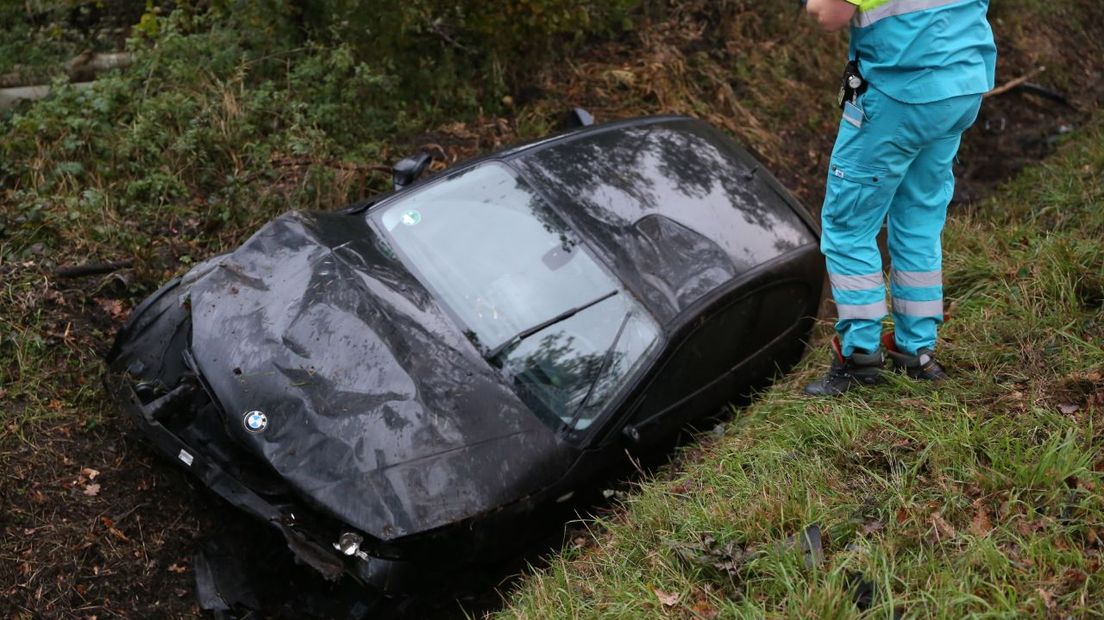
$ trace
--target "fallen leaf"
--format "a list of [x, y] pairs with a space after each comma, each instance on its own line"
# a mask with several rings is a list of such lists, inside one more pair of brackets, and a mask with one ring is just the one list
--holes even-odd
[[987, 510], [984, 506], [978, 505], [977, 510], [971, 522], [970, 528], [970, 532], [979, 538], [987, 536], [992, 531], [992, 524]]
[[1048, 610], [1053, 610], [1056, 606], [1053, 600], [1053, 594], [1049, 591], [1045, 589], [1041, 588], [1037, 588], [1036, 592], [1043, 600], [1045, 605]]
[[1085, 572], [1075, 568], [1069, 568], [1064, 575], [1064, 580], [1069, 588], [1071, 589], [1078, 586], [1086, 581], [1089, 575]]
[[1096, 527], [1090, 527], [1086, 533], [1086, 537], [1090, 545], [1094, 546], [1099, 548], [1102, 544], [1102, 539]]
[[119, 300], [97, 298], [95, 301], [106, 314], [114, 321], [119, 321], [124, 317], [125, 313], [122, 304]]
[[101, 473], [95, 469], [87, 468], [81, 468], [81, 475], [89, 480], [94, 480]]
[[663, 606], [670, 607], [676, 605], [681, 598], [681, 594], [677, 592], [671, 593], [664, 592], [664, 591], [657, 588], [653, 588], [653, 591], [657, 598]]
[[636, 75], [630, 71], [614, 69], [607, 71], [606, 75], [623, 84], [628, 85], [632, 85], [636, 80]]
[[706, 600], [699, 600], [694, 603], [691, 610], [695, 617], [705, 620], [712, 620], [718, 617], [719, 611]]
[[863, 524], [860, 529], [860, 532], [865, 535], [870, 535], [878, 532], [884, 529], [884, 523], [879, 520], [875, 520]]
[[101, 522], [112, 536], [123, 542], [130, 542], [129, 538], [122, 532], [114, 526], [114, 522], [108, 517], [101, 517]]
[[85, 486], [83, 492], [86, 496], [97, 496], [100, 490], [101, 485], [96, 483], [92, 483]]
[[952, 525], [945, 520], [939, 512], [935, 512], [930, 516], [930, 521], [936, 532], [936, 539], [939, 541], [945, 538], [952, 538], [956, 535], [956, 531]]
[[1031, 535], [1037, 532], [1044, 527], [1043, 523], [1040, 521], [1031, 521], [1025, 518], [1016, 519], [1015, 529], [1020, 535], [1025, 536]]
[[171, 563], [167, 568], [168, 571], [178, 574], [182, 574], [187, 572], [188, 568], [185, 566], [180, 565], [176, 563]]

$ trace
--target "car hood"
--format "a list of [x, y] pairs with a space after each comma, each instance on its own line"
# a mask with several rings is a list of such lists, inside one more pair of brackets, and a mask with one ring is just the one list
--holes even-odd
[[[291, 213], [270, 222], [236, 251], [195, 269], [183, 282], [192, 316], [191, 353], [197, 368], [226, 415], [226, 428], [299, 492], [345, 522], [386, 541], [479, 515], [552, 483], [569, 464], [569, 451], [556, 434], [541, 422], [487, 364], [423, 286], [399, 263], [360, 215]], [[262, 432], [247, 431], [243, 417], [250, 411], [262, 411], [268, 423]]]

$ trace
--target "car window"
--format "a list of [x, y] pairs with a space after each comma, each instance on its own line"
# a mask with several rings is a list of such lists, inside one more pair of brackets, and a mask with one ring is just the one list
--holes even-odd
[[[626, 292], [622, 283], [601, 267], [523, 179], [501, 164], [489, 163], [457, 173], [372, 211], [402, 260], [458, 319], [467, 335], [486, 353], [531, 327], [617, 290], [616, 294], [503, 350], [500, 362], [531, 409], [558, 425], [573, 419], [587, 392], [592, 392], [585, 412], [580, 413], [577, 428], [585, 427], [638, 364], [658, 338], [658, 327], [644, 309]], [[607, 359], [607, 353], [620, 331], [620, 337]], [[608, 360], [599, 378], [603, 360]]]
[[655, 322], [625, 296], [616, 296], [603, 302], [522, 342], [505, 360], [504, 366], [514, 377], [522, 397], [530, 407], [548, 416], [555, 416], [564, 423], [571, 423], [577, 431], [588, 428], [626, 378], [634, 373], [656, 342], [658, 332]]
[[800, 247], [817, 242], [815, 235], [777, 190], [775, 183], [747, 153], [722, 133], [696, 121], [674, 120], [582, 134], [574, 139], [555, 142], [520, 157], [517, 164], [561, 208], [601, 256], [639, 292], [654, 314], [664, 323], [741, 274]]

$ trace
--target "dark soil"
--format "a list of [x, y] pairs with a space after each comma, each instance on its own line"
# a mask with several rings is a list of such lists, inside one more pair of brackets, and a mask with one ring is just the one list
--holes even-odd
[[[108, 618], [187, 617], [199, 614], [193, 589], [193, 555], [205, 534], [231, 527], [258, 527], [206, 492], [194, 488], [185, 473], [154, 456], [138, 437], [129, 421], [108, 402], [93, 377], [74, 363], [59, 368], [55, 379], [86, 395], [73, 399], [86, 409], [81, 416], [65, 415], [60, 402], [57, 419], [39, 421], [18, 441], [1, 446], [2, 480], [0, 489], [0, 615], [8, 617]], [[1077, 130], [1104, 97], [1097, 79], [1087, 92], [1069, 93], [1073, 106], [1062, 105], [1033, 94], [1015, 91], [988, 100], [976, 127], [966, 135], [956, 201], [966, 204], [980, 200], [1026, 165], [1048, 155], [1062, 134]], [[44, 275], [44, 337], [81, 360], [103, 356], [126, 310], [143, 294], [124, 285], [112, 292], [117, 274], [63, 282]], [[826, 160], [834, 137], [834, 127], [797, 128], [766, 155], [782, 179], [811, 207], [820, 204]], [[515, 140], [515, 118], [493, 118], [436, 130], [411, 145], [439, 152], [447, 164]], [[411, 613], [448, 617], [494, 609], [499, 600], [495, 587], [509, 587], [509, 576], [524, 569], [520, 562], [488, 575], [486, 588], [456, 601], [441, 601]], [[579, 61], [616, 65], [639, 54], [636, 40], [595, 51], [593, 57]], [[1001, 65], [1001, 80], [1008, 80], [1033, 70], [1030, 58], [1012, 56]], [[1098, 381], [1085, 397], [1081, 384], [1064, 386], [1059, 398], [1079, 405], [1079, 399], [1100, 397]], [[551, 533], [552, 546], [586, 544], [585, 529]], [[289, 563], [285, 574], [289, 591], [311, 579]], [[1082, 58], [1071, 45], [1069, 63], [1097, 71], [1102, 60]], [[560, 98], [555, 80], [533, 88], [537, 98]], [[595, 109], [622, 109], [590, 91]], [[564, 91], [578, 92], [577, 76], [566, 75]], [[641, 106], [641, 112], [662, 111], [662, 101]], [[74, 425], [73, 419], [97, 420], [96, 424]], [[4, 407], [18, 411], [21, 403], [4, 401]], [[1034, 80], [1046, 84], [1046, 73]]]

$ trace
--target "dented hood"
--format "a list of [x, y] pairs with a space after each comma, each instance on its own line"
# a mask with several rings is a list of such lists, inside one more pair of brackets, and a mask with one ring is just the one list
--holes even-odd
[[[223, 408], [228, 430], [303, 495], [342, 520], [382, 540], [390, 540], [461, 520], [509, 503], [554, 481], [569, 464], [570, 450], [519, 399], [473, 347], [431, 296], [386, 249], [360, 215], [304, 214], [292, 212], [266, 225], [239, 249], [197, 269], [183, 280], [192, 315], [191, 354], [206, 383]], [[264, 412], [268, 426], [261, 432], [248, 432], [242, 418], [253, 410]]]

